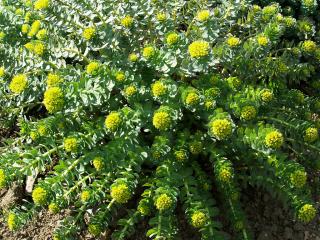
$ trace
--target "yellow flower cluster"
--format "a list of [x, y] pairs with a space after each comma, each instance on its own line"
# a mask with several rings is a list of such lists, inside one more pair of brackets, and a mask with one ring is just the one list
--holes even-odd
[[173, 202], [172, 198], [166, 194], [160, 194], [162, 195], [158, 196], [155, 202], [155, 204], [156, 208], [160, 211], [164, 211], [168, 209], [172, 206]]
[[128, 56], [130, 62], [135, 62], [139, 59], [138, 58], [137, 54], [133, 53], [129, 54], [129, 58]]
[[152, 85], [152, 92], [153, 96], [158, 97], [162, 96], [167, 93], [167, 88], [161, 81], [157, 81], [153, 84]]
[[21, 32], [24, 34], [27, 34], [29, 32], [30, 28], [31, 27], [27, 24], [23, 24], [21, 28]]
[[63, 78], [61, 78], [58, 74], [50, 73], [49, 73], [47, 77], [47, 81], [46, 79], [47, 85], [49, 87], [53, 87], [57, 86], [61, 83], [63, 82]]
[[147, 47], [146, 46], [143, 50], [143, 53], [142, 54], [144, 58], [148, 59], [154, 56], [155, 55], [155, 51], [154, 47], [150, 46]]
[[298, 214], [298, 219], [303, 222], [307, 223], [311, 221], [315, 218], [317, 210], [310, 204], [305, 204], [299, 209]]
[[303, 51], [309, 54], [311, 54], [315, 52], [317, 48], [317, 46], [315, 42], [311, 40], [307, 40], [303, 42], [302, 47], [301, 45], [302, 51]]
[[210, 11], [208, 10], [202, 10], [198, 12], [197, 15], [197, 20], [201, 22], [203, 22], [207, 21], [210, 17]]
[[235, 47], [239, 45], [240, 43], [240, 39], [236, 37], [232, 36], [233, 37], [229, 37], [226, 42], [227, 42], [228, 46], [233, 47]]
[[89, 28], [85, 28], [83, 31], [82, 35], [84, 39], [88, 41], [92, 39], [94, 36], [96, 32], [96, 29], [93, 27], [87, 27]]
[[19, 94], [24, 91], [27, 86], [28, 80], [26, 75], [24, 74], [18, 74], [13, 77], [11, 82], [10, 83], [9, 88], [13, 93], [18, 94]]
[[257, 42], [260, 46], [264, 46], [263, 47], [268, 45], [269, 41], [269, 39], [265, 36], [261, 35], [263, 36], [258, 36], [257, 38]]
[[120, 184], [118, 185], [112, 186], [110, 196], [111, 194], [112, 199], [113, 199], [118, 203], [124, 204], [124, 203], [128, 202], [128, 201], [131, 197], [131, 193], [127, 185], [125, 184]]
[[121, 19], [121, 25], [126, 28], [130, 28], [133, 24], [133, 18], [130, 16], [125, 16], [125, 17]]
[[198, 104], [200, 100], [200, 98], [198, 94], [194, 92], [189, 92], [191, 93], [188, 93], [187, 97], [186, 95], [185, 103], [190, 106], [193, 106]]
[[0, 67], [0, 78], [4, 77], [5, 73], [5, 68], [4, 67]]
[[48, 207], [50, 213], [56, 214], [60, 212], [60, 207], [55, 203], [50, 203]]
[[197, 41], [195, 41], [189, 45], [188, 49], [189, 53], [192, 58], [201, 58], [207, 56], [208, 56], [209, 52], [209, 43], [205, 41], [201, 40]]
[[305, 132], [304, 139], [304, 141], [311, 143], [317, 140], [319, 137], [318, 129], [313, 127], [309, 127], [311, 128], [307, 128]]
[[189, 147], [190, 152], [194, 155], [200, 154], [203, 148], [203, 146], [202, 142], [198, 141], [195, 141], [191, 142], [191, 143]]
[[36, 35], [40, 29], [41, 25], [41, 21], [39, 20], [37, 20], [33, 22], [31, 26], [30, 30], [28, 34], [29, 37], [32, 37]]
[[219, 172], [218, 176], [219, 180], [225, 183], [231, 182], [230, 181], [232, 177], [232, 171], [231, 173], [230, 169], [226, 168], [222, 168]]
[[196, 228], [201, 228], [207, 223], [208, 219], [207, 215], [204, 212], [200, 211], [196, 211], [192, 214], [191, 218], [191, 222], [192, 226], [194, 226]]
[[58, 87], [52, 87], [48, 89], [47, 89], [44, 94], [44, 98], [43, 102], [46, 108], [49, 113], [54, 113], [59, 111], [62, 110], [62, 109], [64, 105], [64, 96], [62, 90]]
[[284, 141], [283, 134], [276, 130], [267, 134], [265, 138], [265, 142], [266, 146], [273, 149], [277, 149], [281, 147]]
[[7, 223], [9, 230], [13, 231], [14, 230], [17, 228], [17, 218], [16, 214], [15, 214], [11, 212], [10, 214], [9, 212]]
[[121, 118], [120, 114], [116, 112], [113, 112], [111, 113], [107, 116], [105, 121], [105, 125], [108, 130], [113, 132], [116, 131], [116, 130], [119, 126], [121, 122]]
[[44, 54], [46, 48], [44, 44], [45, 43], [39, 42], [30, 42], [26, 44], [25, 43], [25, 47], [31, 52], [35, 54], [40, 56]]
[[82, 202], [88, 202], [90, 200], [91, 194], [89, 190], [85, 190], [81, 192], [80, 198]]
[[100, 63], [95, 61], [91, 62], [86, 66], [86, 72], [89, 74], [94, 75], [96, 74], [100, 67]]
[[1, 31], [0, 34], [0, 41], [1, 41], [5, 38], [6, 34], [5, 33]]
[[221, 140], [228, 138], [232, 133], [232, 124], [230, 120], [226, 119], [216, 119], [210, 123], [210, 131], [213, 136], [218, 139]]
[[73, 153], [77, 151], [78, 147], [78, 143], [77, 138], [73, 137], [67, 137], [69, 138], [64, 139], [64, 148], [66, 152], [71, 152]]
[[166, 14], [164, 13], [158, 13], [156, 17], [159, 22], [162, 22], [166, 20], [167, 18]]
[[35, 204], [38, 205], [43, 205], [47, 203], [48, 194], [46, 190], [44, 188], [40, 187], [36, 187], [33, 191], [32, 193], [32, 197]]
[[49, 7], [50, 1], [51, 0], [37, 0], [36, 2], [35, 0], [34, 6], [35, 10], [39, 10], [44, 9]]
[[254, 119], [256, 117], [257, 113], [257, 111], [255, 107], [253, 106], [246, 106], [242, 108], [241, 113], [241, 119], [248, 121]]
[[169, 113], [165, 111], [161, 111], [154, 113], [153, 120], [153, 124], [156, 129], [161, 130], [166, 130], [170, 127], [171, 123], [171, 117]]
[[95, 236], [99, 236], [101, 234], [102, 230], [102, 229], [99, 225], [95, 224], [89, 224], [88, 229], [88, 230], [91, 234]]
[[179, 35], [176, 33], [172, 33], [168, 34], [168, 35], [166, 39], [166, 41], [168, 45], [172, 45], [176, 43], [176, 41], [177, 43], [179, 39]]
[[177, 161], [182, 162], [183, 162], [187, 159], [187, 155], [186, 151], [182, 150], [176, 150], [174, 153], [174, 155]]
[[126, 93], [124, 94], [128, 97], [130, 97], [134, 95], [137, 91], [137, 90], [135, 86], [131, 85], [131, 86], [126, 87], [124, 92]]
[[138, 205], [137, 210], [142, 214], [140, 215], [147, 216], [150, 214], [150, 208], [148, 203], [144, 199], [140, 201]]
[[124, 81], [126, 77], [124, 73], [121, 71], [120, 71], [116, 73], [115, 77], [118, 82], [123, 82]]
[[94, 168], [98, 171], [101, 171], [103, 169], [104, 165], [104, 163], [102, 157], [95, 157], [93, 160], [93, 164]]
[[266, 89], [262, 91], [260, 96], [262, 101], [266, 103], [267, 103], [272, 101], [274, 96], [273, 95], [272, 91], [271, 91], [267, 89]]
[[300, 188], [304, 186], [306, 182], [307, 178], [307, 175], [305, 171], [298, 170], [294, 172], [290, 175], [290, 180], [293, 186], [294, 186], [298, 188]]
[[5, 187], [6, 183], [6, 175], [3, 169], [0, 169], [0, 190]]
[[43, 40], [47, 38], [47, 30], [46, 29], [43, 29], [39, 30], [39, 31], [36, 36], [38, 38], [36, 39]]

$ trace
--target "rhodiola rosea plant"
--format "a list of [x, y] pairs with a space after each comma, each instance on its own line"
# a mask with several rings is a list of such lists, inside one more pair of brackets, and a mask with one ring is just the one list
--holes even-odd
[[291, 210], [292, 215], [288, 217], [307, 224], [317, 216], [316, 203], [312, 201], [308, 179], [320, 166], [319, 115], [320, 111], [319, 90], [319, 8], [315, 0], [278, 1], [222, 1], [104, 0], [2, 0], [0, 4], [0, 127], [14, 133], [0, 141], [0, 188], [9, 188], [13, 183], [24, 185], [28, 176], [36, 180], [30, 197], [2, 211], [9, 229], [13, 231], [22, 228], [40, 209], [47, 208], [54, 214], [70, 207], [72, 214], [60, 223], [54, 234], [53, 239], [77, 239], [78, 233], [86, 228], [96, 239], [113, 224], [118, 226], [112, 233], [112, 239], [128, 239], [141, 221], [148, 221], [147, 236], [153, 239], [180, 239], [176, 208], [182, 208], [191, 227], [197, 229], [202, 239], [222, 239], [220, 217], [227, 219], [239, 239], [252, 239], [240, 199], [241, 189], [249, 185], [264, 188]]

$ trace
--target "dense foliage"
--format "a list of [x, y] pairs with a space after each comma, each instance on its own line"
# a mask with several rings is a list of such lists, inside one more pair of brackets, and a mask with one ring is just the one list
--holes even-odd
[[96, 238], [114, 223], [118, 226], [112, 234], [112, 239], [127, 239], [141, 221], [148, 221], [147, 236], [153, 239], [179, 239], [179, 226], [176, 215], [178, 207], [184, 210], [186, 220], [205, 239], [222, 239], [220, 216], [228, 220], [239, 239], [252, 239], [240, 201], [241, 189], [250, 185], [265, 188], [292, 210], [292, 218], [305, 223], [312, 221], [317, 213], [308, 181], [320, 166], [320, 143], [318, 134], [320, 126], [319, 73], [320, 51], [319, 8], [315, 0], [252, 1], [160, 0], [145, 1], [123, 0], [114, 1], [104, 0], [2, 0], [0, 6], [0, 127], [9, 133], [0, 142], [0, 187], [5, 188], [17, 183], [25, 185], [27, 177], [36, 180], [31, 194], [23, 201], [3, 210], [10, 230], [19, 229], [43, 207], [55, 214], [70, 207], [71, 212], [55, 231], [54, 239], [77, 239], [77, 233], [86, 228]]

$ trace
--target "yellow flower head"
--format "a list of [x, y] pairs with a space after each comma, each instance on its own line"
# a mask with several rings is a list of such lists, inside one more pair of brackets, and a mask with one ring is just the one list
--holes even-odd
[[267, 134], [265, 138], [265, 142], [266, 146], [273, 149], [277, 149], [281, 147], [284, 141], [283, 134], [276, 130]]
[[111, 187], [111, 192], [110, 194], [112, 198], [113, 199], [117, 202], [123, 204], [127, 202], [131, 197], [131, 193], [127, 185], [125, 184], [120, 184]]
[[125, 16], [125, 17], [121, 19], [121, 25], [126, 28], [130, 28], [133, 24], [133, 20], [134, 21], [132, 17], [130, 16]]
[[185, 103], [190, 106], [193, 106], [198, 104], [200, 100], [200, 98], [198, 94], [194, 92], [189, 92], [191, 93], [188, 93], [187, 97], [186, 95]]
[[64, 140], [64, 148], [66, 152], [73, 152], [73, 153], [77, 151], [78, 147], [78, 143], [77, 138], [73, 137], [69, 137], [65, 139]]
[[219, 172], [218, 176], [219, 180], [225, 183], [231, 182], [230, 181], [232, 177], [232, 171], [231, 173], [230, 169], [226, 168], [222, 168]]
[[36, 42], [35, 44], [34, 42], [33, 51], [35, 54], [40, 56], [43, 55], [43, 54], [45, 50], [45, 45], [41, 42]]
[[19, 75], [15, 75], [10, 83], [9, 87], [12, 92], [16, 94], [19, 94], [25, 90], [27, 86], [28, 80], [26, 75], [24, 74], [17, 74]]
[[318, 129], [313, 127], [309, 127], [311, 128], [307, 128], [305, 132], [304, 139], [304, 141], [311, 143], [317, 140], [319, 137]]
[[205, 41], [201, 40], [197, 41], [195, 41], [189, 45], [188, 49], [189, 53], [192, 58], [199, 58], [203, 57], [208, 56], [209, 52], [209, 43]]
[[101, 171], [103, 169], [104, 165], [104, 163], [102, 157], [95, 157], [93, 160], [93, 164], [94, 168], [98, 171]]
[[3, 169], [0, 169], [0, 190], [6, 186], [6, 175]]
[[5, 73], [5, 68], [4, 67], [0, 67], [0, 78], [4, 77]]
[[172, 198], [166, 194], [160, 194], [162, 195], [158, 196], [155, 202], [155, 204], [156, 208], [160, 211], [164, 211], [168, 209], [172, 206], [173, 202]]
[[159, 22], [163, 22], [167, 19], [167, 15], [164, 13], [158, 13], [156, 17]]
[[200, 211], [196, 211], [192, 214], [191, 218], [191, 222], [192, 226], [194, 226], [196, 228], [201, 228], [205, 225], [208, 220], [208, 218], [206, 214], [204, 212]]
[[36, 2], [35, 0], [34, 6], [35, 10], [39, 10], [48, 8], [50, 3], [50, 0], [37, 0]]
[[38, 38], [36, 39], [43, 40], [47, 38], [47, 30], [46, 29], [43, 29], [39, 30], [39, 31], [36, 36]]
[[0, 41], [1, 41], [5, 38], [6, 34], [5, 33], [1, 31], [0, 34]]
[[93, 27], [87, 27], [89, 28], [85, 28], [83, 31], [82, 35], [84, 39], [88, 41], [92, 39], [94, 36], [96, 32], [96, 29]]
[[25, 44], [24, 47], [30, 51], [33, 51], [34, 49], [34, 44], [31, 42], [29, 42]]
[[48, 89], [47, 89], [44, 94], [44, 98], [43, 102], [46, 108], [49, 113], [54, 113], [59, 111], [62, 110], [62, 109], [64, 105], [64, 96], [62, 90], [58, 87], [52, 87]]
[[142, 214], [140, 215], [147, 216], [150, 214], [150, 207], [148, 203], [145, 199], [144, 199], [140, 201], [138, 205], [137, 210]]
[[305, 204], [299, 209], [298, 214], [298, 219], [303, 222], [306, 223], [308, 223], [312, 221], [315, 217], [317, 212], [315, 208], [310, 204]]
[[248, 121], [254, 119], [256, 117], [257, 113], [257, 111], [255, 107], [253, 106], [246, 106], [242, 108], [241, 113], [241, 119]]
[[7, 223], [9, 230], [13, 231], [14, 230], [17, 228], [17, 218], [16, 214], [11, 212], [12, 213], [9, 213], [7, 221]]
[[167, 90], [167, 88], [161, 81], [157, 81], [153, 84], [152, 85], [152, 92], [153, 96], [158, 97], [162, 96], [162, 95], [166, 94]]
[[144, 58], [148, 59], [154, 56], [155, 55], [155, 51], [154, 47], [150, 46], [147, 47], [146, 46], [143, 50], [143, 53], [142, 54]]
[[37, 140], [39, 136], [38, 132], [32, 131], [30, 134], [31, 139], [34, 141], [36, 141]]
[[95, 236], [99, 236], [101, 234], [102, 230], [101, 226], [97, 224], [89, 224], [88, 226], [88, 230], [91, 234]]
[[47, 77], [47, 85], [49, 88], [52, 87], [57, 86], [61, 83], [63, 82], [63, 78], [61, 78], [58, 74], [50, 73], [49, 73]]
[[130, 97], [134, 95], [137, 91], [137, 90], [135, 86], [131, 85], [131, 86], [126, 87], [124, 92], [126, 93], [124, 94], [128, 97]]
[[155, 113], [154, 112], [153, 120], [153, 124], [156, 129], [161, 130], [166, 130], [170, 127], [171, 123], [171, 117], [169, 113], [165, 111], [159, 111]]
[[80, 198], [82, 202], [88, 202], [90, 200], [91, 194], [89, 190], [85, 190], [81, 192]]
[[257, 39], [258, 44], [261, 46], [263, 46], [263, 47], [268, 45], [269, 41], [269, 39], [265, 36], [261, 35], [263, 36], [258, 36]]
[[87, 73], [92, 75], [96, 74], [100, 67], [100, 63], [95, 61], [92, 62], [91, 62], [87, 65], [86, 69]]
[[300, 188], [304, 186], [306, 182], [307, 178], [307, 175], [305, 171], [298, 170], [294, 172], [290, 175], [290, 180], [293, 186], [294, 186], [298, 188]]
[[48, 207], [50, 213], [56, 214], [60, 212], [60, 207], [55, 203], [50, 203]]
[[108, 130], [113, 132], [116, 131], [120, 124], [122, 120], [121, 121], [121, 117], [120, 114], [116, 112], [113, 112], [111, 113], [107, 116], [105, 121], [105, 125]]
[[305, 52], [309, 54], [311, 54], [316, 51], [317, 47], [316, 43], [314, 41], [310, 40], [307, 40], [303, 42], [302, 47], [301, 47], [303, 52]]
[[36, 187], [33, 191], [32, 193], [32, 197], [35, 204], [38, 205], [43, 205], [47, 203], [48, 194], [46, 190], [44, 188], [40, 187]]
[[267, 89], [266, 89], [262, 91], [260, 96], [262, 101], [266, 103], [267, 103], [272, 101], [274, 96], [273, 95], [272, 91], [271, 91]]
[[30, 29], [30, 26], [27, 24], [23, 24], [21, 28], [21, 32], [24, 34], [27, 34]]
[[41, 21], [39, 20], [37, 20], [33, 22], [31, 26], [30, 30], [28, 34], [29, 37], [32, 37], [36, 35], [40, 29], [41, 25]]
[[233, 37], [229, 37], [226, 42], [227, 42], [228, 46], [233, 47], [235, 47], [239, 45], [240, 43], [240, 39], [236, 37], [232, 36]]
[[32, 12], [28, 11], [27, 13], [26, 11], [25, 18], [25, 22], [29, 22], [32, 15]]
[[200, 154], [203, 148], [203, 146], [202, 142], [198, 141], [194, 141], [190, 143], [189, 148], [190, 152], [194, 155], [196, 155]]
[[228, 138], [232, 133], [232, 124], [230, 120], [226, 119], [216, 119], [210, 123], [210, 131], [213, 136], [218, 139], [221, 140]]
[[186, 151], [182, 150], [176, 150], [174, 153], [176, 160], [180, 162], [184, 162], [187, 158], [188, 157]]
[[203, 22], [207, 21], [210, 17], [210, 11], [208, 10], [202, 10], [198, 12], [197, 15], [197, 20], [201, 22]]
[[176, 33], [171, 33], [167, 36], [166, 41], [168, 45], [172, 45], [176, 43], [176, 41], [177, 43], [179, 39], [179, 35]]
[[138, 55], [134, 53], [129, 54], [129, 57], [128, 58], [130, 62], [136, 62], [138, 59]]

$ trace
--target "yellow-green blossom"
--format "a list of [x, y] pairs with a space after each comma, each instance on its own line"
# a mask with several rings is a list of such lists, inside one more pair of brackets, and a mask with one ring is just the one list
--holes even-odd
[[0, 169], [0, 190], [6, 186], [6, 175], [3, 169]]
[[47, 85], [49, 88], [52, 87], [58, 86], [59, 84], [63, 82], [63, 78], [61, 78], [58, 74], [50, 73], [49, 73], [47, 77], [47, 81], [46, 79]]
[[92, 39], [94, 36], [96, 32], [96, 29], [93, 27], [87, 27], [89, 28], [85, 28], [83, 31], [82, 35], [84, 39], [88, 41]]
[[210, 123], [210, 131], [213, 136], [218, 139], [221, 140], [228, 138], [232, 133], [232, 124], [230, 120], [226, 119], [216, 119]]
[[48, 194], [46, 190], [44, 188], [40, 187], [36, 187], [32, 192], [32, 196], [33, 200], [36, 205], [43, 205], [47, 203]]
[[202, 10], [198, 12], [197, 15], [197, 20], [201, 22], [203, 22], [207, 21], [210, 17], [210, 11], [208, 10]]
[[105, 121], [105, 125], [107, 129], [113, 132], [116, 131], [116, 130], [119, 126], [121, 122], [121, 118], [120, 114], [116, 112], [113, 112], [111, 113], [107, 116]]
[[169, 113], [165, 111], [159, 111], [155, 113], [154, 112], [153, 120], [153, 124], [156, 129], [162, 130], [166, 130], [170, 127], [171, 123], [171, 117]]
[[156, 17], [159, 22], [162, 22], [166, 20], [167, 19], [167, 15], [164, 13], [158, 13]]
[[86, 66], [86, 71], [87, 73], [92, 75], [96, 74], [100, 67], [100, 63], [95, 61], [91, 62]]
[[177, 161], [182, 162], [184, 162], [187, 158], [188, 156], [186, 151], [184, 150], [176, 150], [174, 153], [174, 155]]
[[69, 137], [65, 139], [64, 140], [64, 148], [66, 152], [76, 152], [78, 148], [78, 143], [77, 138], [73, 137]]
[[236, 37], [232, 36], [233, 37], [229, 37], [226, 42], [227, 42], [227, 44], [231, 47], [235, 47], [239, 45], [240, 43], [240, 39]]
[[149, 47], [145, 47], [143, 50], [143, 53], [142, 54], [144, 58], [148, 59], [155, 55], [155, 48], [151, 46], [147, 46]]
[[50, 203], [48, 207], [49, 212], [54, 213], [52, 214], [56, 214], [60, 212], [60, 207], [55, 203]]
[[98, 171], [101, 171], [103, 169], [104, 165], [104, 163], [102, 157], [98, 157], [100, 156], [96, 157], [93, 159], [93, 164], [94, 168]]
[[91, 234], [95, 236], [99, 236], [101, 234], [102, 230], [101, 226], [97, 224], [89, 224], [88, 229], [88, 230]]
[[129, 57], [128, 58], [130, 62], [136, 62], [138, 59], [138, 55], [134, 53], [129, 54]]
[[176, 41], [177, 43], [179, 39], [179, 35], [176, 33], [172, 33], [168, 34], [168, 35], [166, 39], [166, 41], [168, 45], [172, 45], [176, 43]]
[[204, 212], [200, 211], [196, 211], [192, 214], [191, 218], [191, 222], [192, 226], [194, 226], [196, 228], [201, 228], [207, 223], [208, 219], [208, 217]]
[[230, 181], [232, 177], [232, 173], [229, 168], [223, 168], [221, 169], [220, 170], [218, 176], [219, 180], [225, 183], [231, 182]]
[[37, 20], [33, 22], [31, 26], [30, 30], [28, 34], [29, 37], [32, 37], [36, 35], [40, 29], [41, 25], [41, 21], [39, 20]]
[[202, 142], [198, 141], [192, 141], [189, 146], [189, 148], [190, 152], [194, 155], [196, 155], [200, 154], [203, 148], [203, 146]]
[[265, 36], [262, 35], [257, 37], [257, 41], [260, 46], [267, 46], [269, 42], [269, 39]]
[[270, 89], [266, 89], [262, 91], [260, 95], [262, 101], [266, 103], [267, 103], [273, 100], [273, 96], [274, 98], [272, 91], [268, 90]]
[[150, 207], [148, 201], [144, 199], [142, 199], [139, 203], [137, 209], [141, 214], [141, 215], [146, 216], [148, 216], [149, 215], [151, 210], [150, 211]]
[[199, 95], [198, 94], [194, 92], [189, 92], [191, 93], [188, 93], [187, 97], [186, 95], [185, 103], [190, 106], [195, 105], [197, 105], [199, 103], [200, 99]]
[[317, 46], [315, 42], [311, 40], [308, 40], [304, 41], [301, 47], [303, 52], [305, 52], [309, 54], [311, 54], [315, 52], [317, 48]]
[[124, 72], [120, 71], [116, 73], [115, 77], [118, 82], [123, 82], [124, 81], [126, 77]]
[[52, 87], [48, 89], [47, 89], [44, 94], [44, 98], [43, 102], [46, 108], [49, 113], [54, 113], [59, 111], [62, 110], [62, 109], [64, 105], [64, 96], [62, 90], [58, 87]]
[[306, 182], [307, 178], [307, 175], [305, 171], [298, 170], [296, 171], [292, 173], [291, 172], [290, 178], [290, 182], [291, 180], [292, 185], [298, 188], [300, 188], [304, 186]]
[[265, 138], [265, 142], [266, 146], [273, 149], [277, 149], [281, 147], [284, 141], [283, 134], [276, 130], [267, 134]]
[[126, 87], [124, 91], [126, 96], [129, 97], [133, 96], [137, 91], [136, 87], [132, 85], [127, 87]]
[[82, 202], [88, 202], [89, 201], [91, 196], [91, 192], [89, 190], [85, 190], [81, 192], [80, 198]]
[[21, 32], [24, 34], [27, 34], [28, 33], [30, 29], [30, 25], [26, 24], [23, 24], [21, 28]]
[[47, 30], [46, 29], [43, 29], [39, 30], [39, 31], [36, 36], [38, 38], [36, 39], [43, 40], [47, 38]]
[[125, 17], [121, 19], [121, 25], [126, 28], [130, 28], [133, 24], [133, 18], [130, 16], [125, 16]]
[[11, 82], [10, 83], [9, 87], [12, 92], [16, 94], [19, 94], [25, 90], [27, 86], [28, 80], [26, 75], [24, 74], [18, 74], [13, 77]]
[[253, 106], [246, 106], [242, 108], [241, 113], [241, 119], [248, 121], [254, 119], [256, 117], [257, 113], [257, 111], [255, 107]]
[[318, 129], [313, 127], [309, 127], [311, 128], [308, 128], [305, 130], [304, 141], [311, 143], [317, 140], [319, 137]]
[[34, 45], [33, 48], [33, 53], [35, 53], [35, 54], [40, 56], [44, 54], [45, 50], [45, 45], [41, 42], [36, 42], [32, 45]]
[[7, 223], [9, 230], [13, 231], [14, 230], [16, 229], [18, 224], [17, 223], [17, 217], [15, 213], [10, 212], [8, 216]]
[[168, 209], [172, 206], [173, 202], [173, 199], [169, 196], [166, 194], [160, 194], [162, 195], [158, 196], [155, 202], [155, 204], [156, 208], [160, 211], [164, 211]]
[[204, 57], [209, 55], [209, 43], [205, 41], [201, 40], [197, 41], [195, 41], [189, 45], [188, 49], [189, 53], [192, 58], [199, 58]]
[[0, 78], [4, 77], [5, 73], [5, 68], [4, 67], [0, 67]]
[[127, 185], [125, 184], [120, 184], [111, 187], [111, 192], [110, 194], [112, 198], [113, 199], [117, 202], [123, 204], [127, 202], [131, 197], [131, 193]]
[[298, 214], [298, 219], [303, 222], [308, 223], [312, 221], [315, 217], [317, 212], [315, 208], [310, 204], [305, 204], [299, 209]]
[[35, 10], [39, 10], [44, 9], [49, 7], [50, 1], [51, 0], [36, 0], [34, 4], [34, 6]]
[[158, 97], [162, 96], [162, 95], [166, 94], [167, 90], [167, 88], [161, 81], [157, 81], [153, 84], [152, 85], [152, 92], [153, 96]]

